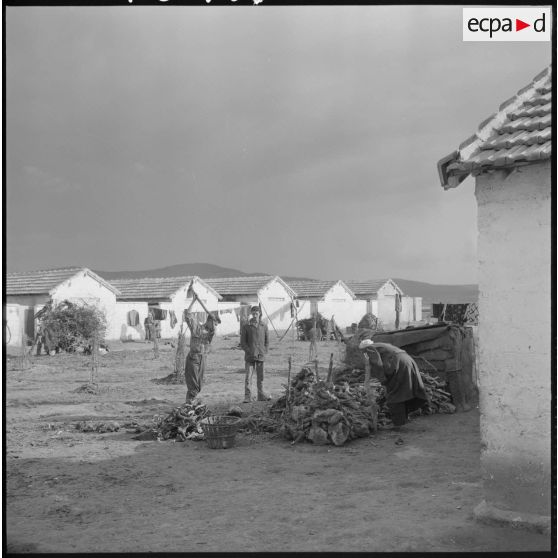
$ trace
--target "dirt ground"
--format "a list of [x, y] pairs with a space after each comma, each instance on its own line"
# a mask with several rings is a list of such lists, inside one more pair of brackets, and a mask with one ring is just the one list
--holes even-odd
[[[80, 420], [147, 421], [183, 403], [186, 387], [153, 383], [172, 372], [174, 352], [170, 345], [161, 345], [160, 359], [154, 359], [150, 344], [117, 342], [107, 355], [100, 357], [99, 394], [74, 392], [89, 380], [90, 356], [66, 355], [33, 357], [28, 370], [15, 370], [15, 360], [8, 359], [5, 372], [6, 498], [7, 551], [17, 552], [103, 552], [394, 551], [436, 552], [549, 551], [550, 537], [506, 527], [481, 525], [473, 519], [472, 510], [482, 499], [479, 459], [479, 411], [417, 418], [399, 434], [384, 428], [370, 438], [357, 440], [340, 447], [292, 444], [273, 434], [238, 434], [235, 447], [224, 450], [208, 449], [206, 442], [136, 441], [128, 430], [102, 434], [80, 432], [74, 427]], [[243, 353], [237, 349], [238, 337], [216, 338], [209, 360], [202, 397], [213, 413], [243, 401]], [[266, 373], [266, 388], [275, 399], [285, 391], [288, 354], [292, 354], [295, 373], [307, 361], [309, 344], [285, 338], [281, 343], [273, 331]], [[341, 352], [335, 342], [319, 343], [319, 359], [326, 367], [331, 352], [338, 362]], [[241, 405], [247, 413], [264, 413], [271, 403]]]

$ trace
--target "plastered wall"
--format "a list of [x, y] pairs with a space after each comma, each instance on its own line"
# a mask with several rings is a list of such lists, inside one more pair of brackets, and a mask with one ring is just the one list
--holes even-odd
[[479, 387], [482, 446], [481, 460], [486, 500], [498, 508], [545, 515], [550, 515], [551, 417], [551, 365], [550, 361], [551, 311], [550, 275], [551, 271], [550, 186], [550, 163], [537, 163], [518, 169], [507, 177], [502, 171], [477, 177], [475, 192], [478, 204], [479, 312]]

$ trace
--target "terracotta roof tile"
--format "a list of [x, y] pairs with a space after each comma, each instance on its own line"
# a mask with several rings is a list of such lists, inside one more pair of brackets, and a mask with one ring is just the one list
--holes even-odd
[[342, 281], [330, 281], [308, 280], [291, 280], [287, 282], [299, 298], [310, 297], [318, 297], [323, 298], [335, 285], [339, 284], [349, 292], [353, 296], [355, 295], [348, 286]]
[[[121, 293], [117, 298], [121, 300], [143, 300], [170, 299], [180, 289], [188, 285], [194, 279], [194, 286], [197, 281], [213, 290], [205, 281], [195, 276], [181, 276], [183, 277], [145, 278], [114, 279], [110, 281]], [[219, 297], [218, 293], [214, 293]]]
[[517, 164], [533, 162], [551, 158], [551, 113], [552, 107], [551, 84], [551, 71], [549, 67], [536, 76], [530, 84], [520, 90], [517, 94], [500, 105], [499, 111], [481, 123], [477, 133], [463, 142], [457, 152], [440, 160], [438, 166], [441, 183], [444, 188], [455, 187], [472, 172], [476, 174], [495, 168], [512, 167]]
[[369, 280], [345, 280], [344, 282], [349, 288], [356, 296], [371, 296], [376, 295], [379, 290], [387, 283], [391, 281], [391, 282], [395, 284], [391, 279], [371, 279]]
[[91, 277], [116, 294], [119, 294], [118, 289], [92, 271], [87, 268], [63, 268], [12, 273], [6, 274], [6, 278], [5, 295], [12, 295], [41, 294], [49, 294], [59, 285], [81, 272]]
[[279, 281], [292, 296], [294, 293], [287, 283], [284, 282], [280, 277], [274, 276], [243, 276], [241, 277], [219, 278], [212, 278], [204, 279], [205, 282], [222, 295], [238, 296], [243, 295], [255, 295], [268, 284], [275, 280]]

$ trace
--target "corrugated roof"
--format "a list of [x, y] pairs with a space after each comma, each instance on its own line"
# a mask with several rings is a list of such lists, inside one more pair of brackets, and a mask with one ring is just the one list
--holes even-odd
[[377, 293], [386, 283], [391, 282], [402, 293], [401, 289], [390, 279], [372, 279], [368, 280], [344, 280], [344, 282], [356, 296], [372, 296], [377, 294]]
[[299, 280], [289, 280], [287, 282], [299, 298], [310, 297], [316, 297], [323, 298], [335, 285], [340, 284], [353, 296], [354, 295], [346, 284], [342, 281]]
[[228, 295], [232, 296], [239, 295], [257, 295], [259, 291], [271, 282], [275, 280], [281, 283], [293, 297], [295, 292], [278, 276], [244, 276], [240, 277], [220, 278], [208, 278], [203, 280], [221, 295]]
[[551, 115], [552, 97], [551, 68], [549, 67], [534, 78], [531, 83], [522, 89], [514, 96], [501, 104], [498, 111], [480, 124], [478, 131], [460, 145], [458, 149], [438, 162], [438, 167], [441, 184], [446, 189], [458, 186], [470, 174], [477, 175], [484, 171], [516, 166], [551, 159]]
[[6, 284], [5, 291], [6, 295], [47, 294], [49, 294], [62, 283], [82, 272], [94, 279], [117, 295], [120, 293], [117, 288], [87, 268], [73, 268], [63, 268], [12, 273], [6, 274]]
[[186, 286], [193, 280], [204, 285], [216, 294], [217, 298], [222, 298], [207, 282], [196, 276], [183, 276], [185, 277], [143, 278], [114, 279], [110, 281], [122, 294], [117, 298], [124, 300], [170, 299], [178, 290]]

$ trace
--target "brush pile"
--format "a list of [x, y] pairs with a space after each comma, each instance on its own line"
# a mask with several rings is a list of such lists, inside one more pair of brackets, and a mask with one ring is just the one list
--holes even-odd
[[165, 416], [155, 415], [150, 426], [142, 431], [141, 435], [145, 438], [151, 435], [152, 439], [162, 440], [175, 439], [176, 441], [195, 440], [204, 440], [204, 435], [200, 423], [201, 420], [211, 415], [205, 404], [193, 405], [186, 403], [181, 406], [175, 408]]
[[[316, 444], [325, 444], [332, 443], [338, 446], [342, 445], [348, 440], [367, 436], [375, 429], [375, 408], [368, 400], [366, 391], [363, 385], [350, 386], [347, 382], [335, 385], [324, 381], [316, 381], [315, 372], [305, 366], [291, 381], [286, 395], [277, 400], [271, 408], [271, 413], [279, 417], [281, 435], [295, 443], [306, 439]], [[376, 397], [373, 390], [372, 400]]]
[[[422, 370], [419, 366], [421, 376], [426, 392], [431, 400], [414, 413], [420, 415], [429, 415], [439, 413], [445, 413], [450, 414], [455, 412], [456, 408], [452, 401], [452, 395], [446, 389], [446, 384], [438, 378]], [[390, 423], [390, 413], [386, 403], [385, 394], [385, 390], [378, 380], [371, 378], [371, 385], [376, 394], [376, 402], [379, 408], [378, 421], [379, 425]], [[360, 385], [364, 382], [364, 370], [356, 368], [347, 368], [347, 369], [336, 372], [335, 379], [336, 384], [344, 382], [351, 386]]]

